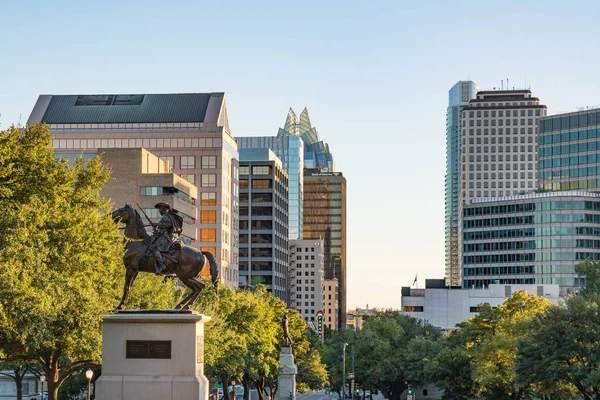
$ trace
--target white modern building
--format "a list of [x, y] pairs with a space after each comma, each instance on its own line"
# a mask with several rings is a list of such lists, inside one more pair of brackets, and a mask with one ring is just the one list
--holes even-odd
[[435, 326], [445, 330], [454, 329], [457, 324], [478, 314], [480, 305], [487, 303], [493, 307], [500, 305], [515, 292], [525, 291], [529, 294], [546, 297], [552, 304], [558, 304], [559, 294], [559, 285], [553, 284], [542, 285], [520, 284], [516, 285], [502, 284], [491, 284], [485, 289], [463, 289], [459, 287], [446, 287], [444, 279], [426, 280], [426, 289], [412, 289], [408, 287], [402, 287], [401, 309], [404, 314], [416, 318], [426, 321]]
[[[291, 255], [291, 261], [289, 277], [290, 287], [290, 307], [297, 310], [311, 328], [316, 329], [316, 313], [320, 311], [324, 311], [324, 293], [323, 289], [324, 283], [324, 242], [322, 238], [318, 240], [300, 240], [290, 241]], [[325, 315], [325, 324], [327, 325], [327, 315]]]

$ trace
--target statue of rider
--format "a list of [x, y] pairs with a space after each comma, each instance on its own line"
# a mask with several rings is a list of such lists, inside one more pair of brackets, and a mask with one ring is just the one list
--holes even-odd
[[175, 235], [180, 233], [182, 229], [181, 218], [171, 209], [170, 205], [164, 202], [160, 202], [155, 205], [161, 215], [161, 219], [154, 227], [154, 232], [151, 238], [149, 248], [156, 262], [156, 268], [155, 272], [158, 276], [167, 269], [163, 258], [161, 252], [166, 253], [172, 252], [174, 243], [177, 239]]

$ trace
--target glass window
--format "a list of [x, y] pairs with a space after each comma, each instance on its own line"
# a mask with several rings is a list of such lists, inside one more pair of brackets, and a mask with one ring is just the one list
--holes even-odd
[[208, 224], [216, 223], [216, 211], [212, 210], [202, 210], [201, 213], [201, 223]]
[[216, 240], [216, 229], [201, 229], [201, 241], [204, 242], [215, 242]]
[[216, 168], [216, 156], [202, 156], [201, 158], [201, 162], [202, 168]]
[[253, 180], [252, 181], [252, 188], [271, 188], [272, 186], [272, 180], [268, 179], [255, 179]]
[[195, 156], [181, 156], [180, 159], [180, 169], [191, 169], [195, 168]]
[[272, 167], [270, 166], [254, 166], [252, 169], [252, 174], [255, 175], [268, 175], [272, 173]]
[[204, 187], [216, 187], [216, 175], [214, 174], [202, 174], [202, 179], [201, 186]]
[[240, 166], [239, 169], [239, 174], [242, 175], [248, 175], [249, 173], [249, 167], [247, 166]]
[[193, 174], [183, 174], [182, 177], [183, 178], [187, 181], [192, 184], [195, 184], [195, 175]]
[[174, 167], [174, 157], [172, 156], [161, 156], [160, 159], [168, 163], [171, 169], [172, 168]]
[[212, 206], [216, 205], [216, 193], [212, 192], [205, 192], [201, 193], [201, 205], [206, 206]]

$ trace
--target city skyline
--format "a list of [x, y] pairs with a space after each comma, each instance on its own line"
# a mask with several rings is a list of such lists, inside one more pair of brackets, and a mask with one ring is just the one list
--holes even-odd
[[[348, 308], [371, 306], [400, 308], [400, 288], [412, 282], [417, 271], [421, 288], [425, 279], [444, 277], [444, 223], [445, 119], [448, 89], [459, 80], [472, 80], [486, 91], [510, 82], [510, 88], [530, 88], [548, 107], [548, 116], [600, 103], [600, 80], [594, 68], [598, 60], [594, 40], [597, 29], [593, 18], [600, 6], [588, 1], [585, 15], [554, 2], [525, 4], [510, 1], [497, 6], [442, 4], [434, 6], [384, 2], [380, 8], [361, 3], [288, 5], [265, 3], [261, 5], [176, 5], [148, 2], [142, 7], [135, 3], [120, 5], [118, 11], [101, 5], [59, 1], [31, 8], [19, 3], [0, 5], [6, 23], [0, 29], [3, 37], [12, 39], [4, 43], [3, 53], [7, 61], [0, 66], [0, 120], [3, 130], [13, 123], [25, 122], [40, 94], [95, 93], [157, 93], [225, 91], [233, 136], [274, 136], [288, 107], [308, 107], [323, 140], [329, 144], [335, 154], [337, 167], [348, 179]], [[570, 57], [558, 59], [556, 53], [569, 48]], [[531, 35], [522, 36], [524, 21]], [[89, 26], [103, 26], [102, 34]]]

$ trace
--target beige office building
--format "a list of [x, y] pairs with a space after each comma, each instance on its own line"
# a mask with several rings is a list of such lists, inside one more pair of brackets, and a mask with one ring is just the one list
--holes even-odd
[[[239, 278], [238, 269], [239, 204], [238, 199], [238, 151], [237, 144], [230, 131], [224, 93], [191, 93], [183, 94], [95, 95], [40, 95], [29, 118], [28, 123], [43, 122], [49, 124], [54, 134], [54, 150], [72, 158], [79, 154], [95, 154], [98, 149], [146, 149], [170, 164], [172, 171], [198, 188], [197, 201], [191, 203], [196, 208], [198, 236], [192, 245], [215, 254], [221, 273], [221, 279], [226, 284], [237, 287]], [[169, 196], [171, 186], [154, 186], [146, 196]]]
[[339, 314], [338, 307], [339, 307], [338, 296], [338, 280], [334, 278], [335, 279], [324, 279], [324, 298], [323, 302], [324, 314], [324, 322], [327, 327], [333, 330], [338, 330], [338, 323], [337, 319]]
[[[309, 326], [315, 330], [317, 329], [316, 320], [316, 314], [320, 311], [324, 311], [324, 240], [318, 239], [316, 240], [298, 240], [290, 241], [290, 257], [291, 261], [290, 270], [288, 278], [290, 285], [290, 308], [296, 309]], [[327, 315], [325, 315], [325, 322], [327, 322]]]

